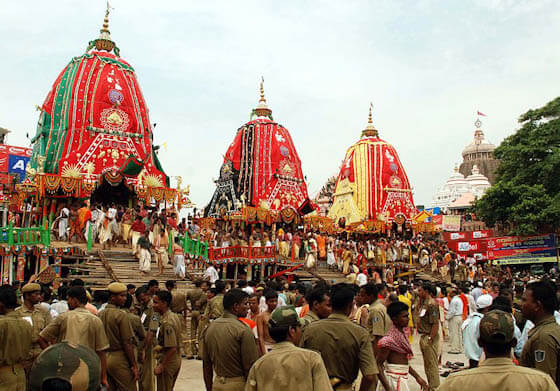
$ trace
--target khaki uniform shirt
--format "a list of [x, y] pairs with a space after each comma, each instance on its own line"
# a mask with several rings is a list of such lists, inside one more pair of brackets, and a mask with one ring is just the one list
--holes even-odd
[[245, 390], [250, 391], [270, 390], [279, 391], [291, 391], [295, 390], [318, 391], [329, 390], [333, 387], [331, 387], [327, 371], [320, 355], [313, 351], [296, 347], [290, 342], [283, 342], [275, 344], [271, 351], [256, 361], [249, 373]]
[[40, 304], [36, 304], [32, 310], [30, 310], [24, 305], [20, 306], [14, 311], [26, 321], [30, 322], [33, 328], [32, 345], [29, 355], [30, 358], [34, 358], [40, 354], [42, 350], [39, 344], [39, 333], [53, 320], [49, 311], [41, 307]]
[[131, 322], [131, 319], [126, 312], [117, 307], [112, 304], [108, 304], [103, 311], [100, 312], [99, 316], [103, 323], [109, 342], [109, 351], [116, 351], [123, 350], [124, 344], [127, 343], [134, 344], [134, 333]]
[[202, 337], [204, 342], [201, 356], [204, 361], [211, 361], [213, 365], [216, 375], [227, 378], [236, 377], [247, 376], [252, 365], [259, 358], [255, 337], [251, 330], [234, 315], [226, 310], [222, 316], [211, 323], [204, 331]]
[[558, 385], [560, 384], [557, 367], [560, 363], [559, 359], [560, 351], [560, 326], [556, 322], [554, 316], [551, 315], [537, 323], [534, 328], [529, 331], [527, 341], [524, 346], [520, 358], [520, 365], [531, 368], [535, 368], [549, 374], [553, 381]]
[[350, 321], [346, 316], [338, 314], [332, 314], [327, 318], [312, 323], [303, 330], [300, 346], [319, 352], [322, 357], [329, 376], [339, 378], [347, 384], [351, 384], [356, 379], [359, 369], [365, 375], [373, 375], [379, 372], [373, 353], [370, 337], [365, 329]]
[[187, 310], [187, 301], [186, 296], [184, 293], [180, 292], [175, 289], [171, 292], [172, 296], [172, 298], [169, 309], [175, 313], [182, 313], [182, 312]]
[[310, 310], [302, 319], [305, 324], [302, 326], [304, 327], [316, 321], [320, 320], [317, 314]]
[[57, 343], [64, 341], [86, 346], [95, 351], [102, 351], [109, 348], [109, 344], [102, 321], [83, 307], [79, 307], [61, 314], [50, 323], [40, 334], [41, 337], [49, 341], [54, 341]]
[[218, 294], [208, 302], [206, 309], [204, 313], [205, 318], [211, 320], [221, 317], [224, 312], [223, 303], [224, 294]]
[[557, 389], [552, 380], [547, 374], [539, 371], [514, 365], [511, 358], [490, 358], [481, 362], [478, 368], [461, 371], [450, 375], [447, 379], [443, 381], [437, 391], [463, 391], [468, 390], [489, 391], [493, 390], [516, 391], [523, 391], [527, 390], [536, 391], [556, 391]]
[[171, 311], [167, 311], [160, 319], [160, 324], [159, 329], [157, 333], [157, 339], [158, 345], [162, 347], [164, 350], [175, 347], [177, 348], [177, 354], [180, 354], [181, 338], [181, 321], [179, 316]]
[[140, 349], [143, 347], [143, 343], [146, 337], [146, 333], [145, 331], [140, 317], [133, 313], [128, 310], [125, 310], [129, 317], [131, 322], [132, 329], [134, 334], [135, 346]]
[[207, 298], [205, 292], [200, 288], [195, 288], [187, 291], [186, 300], [190, 302], [192, 311], [203, 311], [206, 306]]
[[139, 308], [140, 320], [146, 332], [151, 331], [155, 333], [159, 326], [159, 314], [156, 313], [153, 308], [153, 303], [150, 301], [147, 306], [140, 306]]
[[433, 324], [439, 323], [439, 317], [440, 313], [438, 305], [433, 298], [429, 298], [428, 300], [421, 305], [419, 313], [418, 332], [421, 334], [430, 334]]
[[0, 367], [8, 365], [14, 365], [28, 358], [28, 355], [31, 348], [33, 333], [33, 328], [27, 321], [23, 319], [14, 310], [4, 315], [0, 315]]
[[379, 336], [381, 337], [385, 336], [390, 328], [392, 323], [387, 313], [386, 307], [380, 299], [377, 299], [373, 304], [369, 306], [368, 311], [367, 328], [369, 332], [371, 337]]

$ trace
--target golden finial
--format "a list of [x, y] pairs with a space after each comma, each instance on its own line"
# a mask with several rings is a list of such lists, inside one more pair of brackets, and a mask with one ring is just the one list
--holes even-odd
[[[100, 28], [100, 33], [99, 37], [95, 42], [95, 46], [97, 50], [104, 50], [110, 52], [115, 48], [115, 43], [112, 41], [109, 28], [109, 16], [111, 8], [108, 0], [107, 2], [107, 6], [103, 23], [101, 30]], [[114, 51], [117, 52], [117, 50]]]
[[260, 96], [259, 103], [263, 103], [266, 104], [266, 99], [264, 93], [264, 77], [261, 76], [260, 89]]
[[378, 132], [376, 128], [374, 127], [372, 118], [372, 114], [373, 104], [370, 102], [368, 118], [368, 122], [366, 127], [362, 132], [362, 137], [378, 137]]
[[272, 110], [268, 108], [264, 92], [264, 77], [261, 76], [260, 89], [260, 97], [258, 105], [254, 112], [257, 116], [270, 117], [271, 117]]

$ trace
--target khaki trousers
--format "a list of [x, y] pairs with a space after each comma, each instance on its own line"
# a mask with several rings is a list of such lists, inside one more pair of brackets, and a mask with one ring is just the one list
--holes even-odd
[[181, 358], [178, 353], [168, 364], [160, 375], [157, 375], [157, 391], [172, 391], [176, 381], [180, 370], [181, 364]]
[[430, 390], [434, 390], [438, 388], [440, 384], [439, 368], [438, 364], [439, 348], [440, 339], [439, 338], [439, 332], [431, 342], [429, 339], [429, 335], [423, 333], [420, 338], [420, 347], [423, 357], [425, 371], [427, 379], [429, 384]]
[[455, 316], [448, 320], [449, 333], [451, 348], [451, 352], [463, 352], [462, 339], [462, 332], [461, 328], [463, 321], [461, 316]]
[[147, 349], [146, 348], [144, 362], [140, 369], [139, 384], [139, 391], [155, 391], [155, 386], [154, 363], [153, 347], [151, 347]]
[[197, 345], [198, 337], [198, 329], [201, 315], [199, 310], [194, 310], [191, 312], [190, 327], [190, 332], [189, 351], [189, 355], [198, 356], [198, 349]]
[[25, 372], [21, 364], [16, 364], [14, 365], [4, 366], [0, 367], [0, 390], [21, 391], [26, 391], [26, 379]]
[[137, 391], [137, 385], [129, 363], [124, 351], [113, 351], [107, 353], [107, 367], [108, 379], [111, 390], [128, 391]]

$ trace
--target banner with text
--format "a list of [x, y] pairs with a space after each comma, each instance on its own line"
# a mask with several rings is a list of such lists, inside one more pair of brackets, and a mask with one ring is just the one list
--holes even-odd
[[459, 215], [444, 215], [442, 221], [442, 227], [443, 231], [457, 232], [460, 231], [461, 223], [461, 216]]

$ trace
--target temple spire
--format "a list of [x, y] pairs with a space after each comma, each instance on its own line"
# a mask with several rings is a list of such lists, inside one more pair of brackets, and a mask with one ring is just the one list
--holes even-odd
[[107, 6], [103, 23], [100, 33], [99, 39], [105, 39], [111, 41], [111, 39], [109, 27], [109, 23], [110, 5], [108, 1], [107, 2]]
[[98, 38], [90, 43], [87, 50], [89, 50], [94, 47], [98, 50], [102, 51], [101, 50], [109, 52], [114, 51], [114, 52], [118, 58], [120, 55], [119, 50], [114, 41], [112, 40], [109, 28], [109, 16], [111, 8], [108, 0], [107, 5], [102, 27], [100, 30], [100, 34]]
[[373, 105], [370, 101], [370, 104], [368, 118], [368, 122], [366, 127], [362, 132], [362, 137], [378, 137], [378, 132], [374, 125], [373, 126], [373, 122], [372, 113]]
[[254, 112], [255, 112], [257, 116], [271, 117], [272, 111], [267, 105], [267, 102], [265, 97], [264, 88], [264, 77], [261, 77], [260, 88], [260, 97], [258, 105]]

